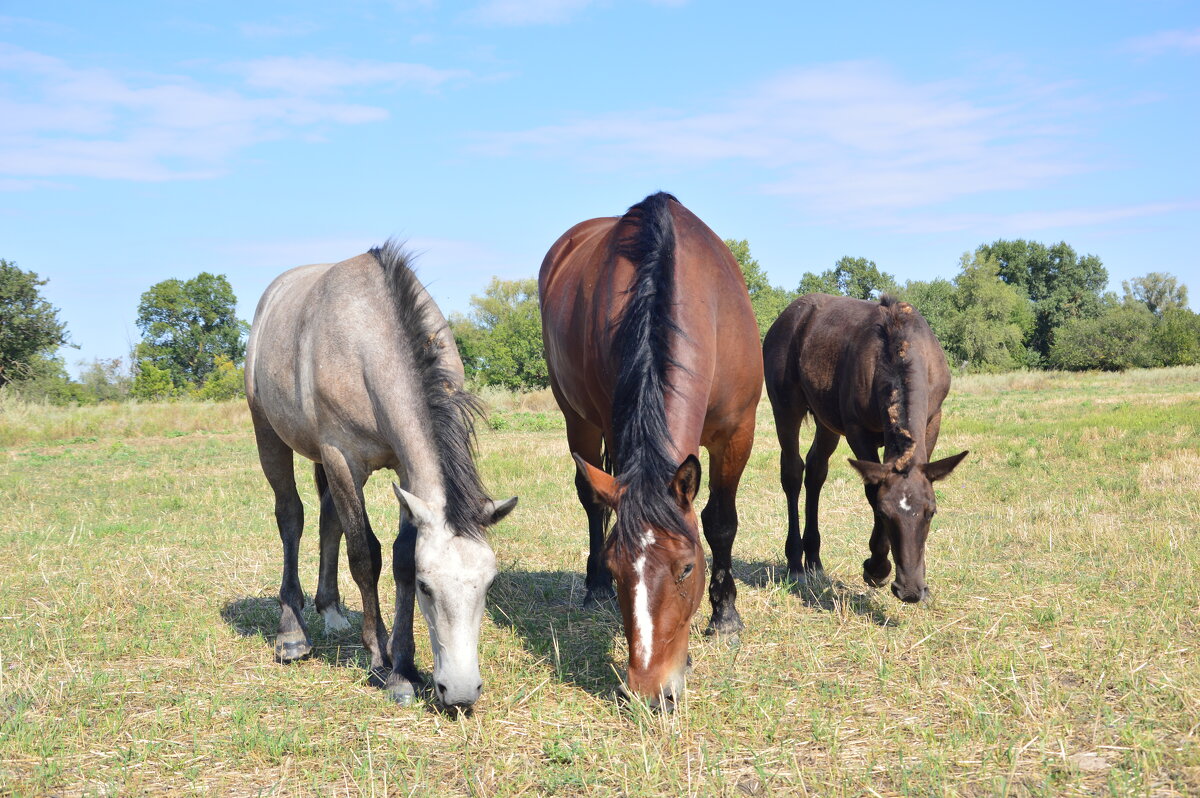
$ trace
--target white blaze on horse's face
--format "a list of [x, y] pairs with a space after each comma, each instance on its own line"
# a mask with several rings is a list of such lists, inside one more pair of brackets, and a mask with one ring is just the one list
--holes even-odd
[[643, 668], [649, 668], [653, 653], [654, 625], [649, 611], [648, 594], [645, 578], [646, 549], [654, 543], [656, 539], [652, 529], [647, 528], [641, 540], [641, 551], [634, 563], [636, 582], [633, 589], [633, 616], [635, 628], [636, 652], [640, 659]]
[[437, 699], [447, 706], [470, 706], [479, 698], [482, 688], [479, 666], [478, 643], [488, 590], [497, 573], [496, 558], [487, 541], [454, 534], [442, 515], [411, 494], [403, 493], [402, 498], [417, 525], [418, 532], [415, 550], [416, 598], [427, 623], [434, 659], [433, 683]]

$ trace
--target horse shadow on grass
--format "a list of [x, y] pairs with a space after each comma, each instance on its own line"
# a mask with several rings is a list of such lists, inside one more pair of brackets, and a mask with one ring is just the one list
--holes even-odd
[[735, 578], [752, 587], [770, 590], [784, 590], [796, 596], [807, 606], [817, 610], [834, 613], [849, 612], [860, 616], [879, 626], [891, 627], [898, 626], [899, 622], [889, 610], [888, 598], [880, 598], [886, 591], [869, 588], [861, 583], [853, 586], [825, 572], [809, 577], [805, 582], [798, 582], [789, 578], [787, 566], [781, 563], [760, 561], [750, 562], [734, 559], [732, 563]]
[[596, 696], [611, 697], [620, 676], [614, 672], [614, 647], [622, 636], [622, 623], [617, 602], [611, 599], [587, 610], [581, 606], [585, 588], [583, 573], [568, 571], [530, 571], [500, 570], [489, 593], [487, 611], [494, 624], [514, 632], [529, 653], [544, 660], [553, 668], [557, 682], [572, 684]]
[[[324, 627], [324, 620], [316, 611], [311, 597], [306, 597], [304, 618], [314, 649], [308, 658], [317, 659], [333, 666], [356, 668], [369, 671], [370, 661], [361, 642], [362, 613], [342, 608], [346, 618], [350, 623], [350, 629], [338, 632], [327, 632]], [[246, 597], [230, 601], [219, 611], [222, 618], [239, 636], [260, 638], [273, 649], [280, 619], [280, 605], [277, 596], [264, 597]], [[372, 684], [378, 678], [371, 674]]]

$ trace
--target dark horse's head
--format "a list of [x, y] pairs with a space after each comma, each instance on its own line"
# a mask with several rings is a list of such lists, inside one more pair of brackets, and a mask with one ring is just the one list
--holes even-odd
[[[848, 461], [861, 475], [867, 487], [875, 517], [887, 532], [896, 567], [896, 577], [891, 588], [896, 597], [907, 603], [918, 603], [927, 597], [928, 589], [925, 580], [925, 546], [932, 518], [936, 511], [936, 501], [932, 483], [948, 476], [968, 452], [963, 452], [943, 459], [899, 468], [895, 462], [879, 463], [853, 459]], [[879, 586], [883, 584], [888, 574], [886, 569], [880, 573], [863, 573], [870, 583]], [[863, 568], [869, 569], [869, 559]]]
[[670, 710], [683, 688], [688, 662], [688, 640], [691, 620], [701, 602], [705, 580], [705, 559], [693, 504], [701, 479], [701, 466], [695, 455], [689, 455], [679, 466], [669, 483], [660, 487], [659, 503], [639, 495], [575, 454], [578, 470], [600, 501], [617, 513], [618, 527], [608, 539], [604, 553], [606, 563], [615, 580], [629, 651], [627, 687], [654, 707]]

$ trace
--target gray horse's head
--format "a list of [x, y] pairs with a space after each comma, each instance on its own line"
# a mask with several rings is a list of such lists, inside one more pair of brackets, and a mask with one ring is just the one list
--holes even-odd
[[[457, 535], [447, 522], [444, 513], [435, 510], [423, 500], [393, 484], [400, 505], [417, 526], [415, 553], [416, 599], [428, 626], [434, 659], [433, 677], [435, 693], [440, 702], [448, 707], [467, 708], [477, 701], [482, 691], [478, 654], [478, 642], [487, 593], [497, 573], [496, 558], [485, 536]], [[514, 496], [501, 504], [490, 500], [485, 510], [485, 526], [490, 526], [507, 516], [518, 503]]]

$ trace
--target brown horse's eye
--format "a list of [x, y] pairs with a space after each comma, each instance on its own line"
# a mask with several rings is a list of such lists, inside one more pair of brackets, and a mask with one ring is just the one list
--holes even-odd
[[679, 583], [686, 579], [692, 573], [694, 568], [693, 564], [689, 563], [685, 567], [677, 579], [677, 583]]

